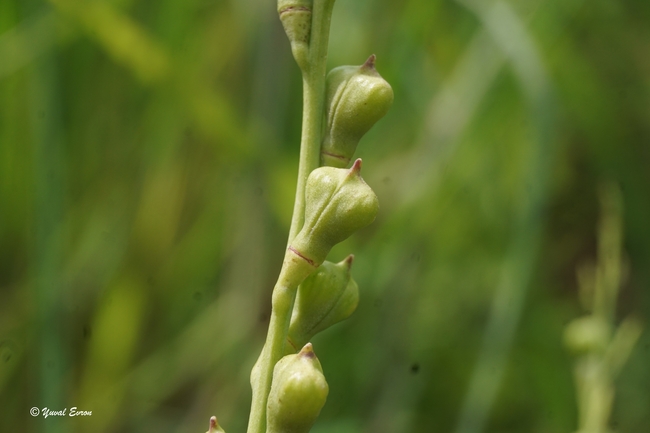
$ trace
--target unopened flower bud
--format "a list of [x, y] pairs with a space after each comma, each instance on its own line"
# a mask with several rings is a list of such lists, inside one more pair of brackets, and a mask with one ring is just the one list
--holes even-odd
[[321, 150], [321, 165], [339, 167], [346, 167], [350, 161], [362, 136], [380, 119], [386, 114], [393, 101], [393, 91], [389, 83], [382, 78], [374, 67], [375, 55], [372, 55], [362, 66], [343, 66], [336, 68], [329, 72], [326, 83], [326, 99], [327, 123]]
[[312, 0], [278, 0], [278, 12], [284, 28], [290, 42], [293, 55], [297, 62], [301, 68], [305, 65], [309, 44], [311, 30], [312, 8]]
[[354, 256], [350, 255], [344, 260], [337, 264], [326, 261], [300, 285], [291, 320], [288, 337], [291, 346], [295, 348], [301, 347], [315, 335], [325, 329], [349, 317], [357, 307], [359, 299], [358, 284], [352, 279], [350, 270]]
[[276, 365], [274, 369], [272, 384], [268, 400], [267, 411], [267, 433], [308, 433], [325, 403], [329, 389], [320, 364], [313, 350], [312, 346], [309, 342], [299, 353], [283, 357]]
[[582, 354], [590, 352], [603, 352], [608, 346], [611, 336], [610, 328], [606, 322], [599, 318], [594, 316], [585, 316], [574, 320], [567, 325], [564, 335], [564, 340], [567, 347], [575, 354]]
[[360, 176], [361, 160], [358, 158], [350, 170], [330, 167], [321, 167], [312, 171], [307, 180], [305, 195], [305, 222], [302, 229], [291, 243], [289, 249], [313, 265], [318, 266], [322, 263], [333, 246], [347, 238], [356, 231], [370, 224], [376, 217], [378, 210], [378, 201], [376, 195]]

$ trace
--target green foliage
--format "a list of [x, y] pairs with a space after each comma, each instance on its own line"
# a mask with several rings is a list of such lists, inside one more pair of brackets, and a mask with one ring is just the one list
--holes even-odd
[[[243, 1], [102, 0], [72, 1], [4, 0], [0, 2], [0, 420], [0, 431], [55, 432], [205, 432], [205, 421], [215, 410], [228, 432], [244, 432], [250, 399], [248, 376], [267, 330], [270, 292], [281, 265], [278, 254], [285, 246], [295, 185], [301, 110], [300, 77], [273, 2]], [[356, 155], [364, 159], [364, 178], [382, 202], [376, 222], [330, 251], [330, 261], [342, 260], [353, 250], [360, 298], [356, 314], [314, 338], [331, 391], [313, 432], [455, 432], [466, 407], [476, 413], [490, 400], [482, 431], [568, 433], [577, 427], [577, 410], [571, 359], [562, 346], [564, 325], [582, 314], [575, 265], [597, 256], [598, 185], [607, 180], [621, 185], [625, 230], [620, 236], [629, 261], [614, 320], [633, 314], [646, 319], [650, 312], [650, 172], [648, 102], [650, 5], [636, 0], [497, 2], [498, 7], [474, 8], [474, 2], [337, 0], [332, 20], [329, 65], [354, 64], [374, 52], [396, 96], [390, 113], [362, 138]], [[650, 336], [644, 332], [618, 377], [610, 424], [622, 433], [650, 430]], [[58, 409], [74, 406], [94, 413], [87, 418], [28, 416], [30, 407]], [[491, 377], [468, 404], [468, 391], [480, 369]]]

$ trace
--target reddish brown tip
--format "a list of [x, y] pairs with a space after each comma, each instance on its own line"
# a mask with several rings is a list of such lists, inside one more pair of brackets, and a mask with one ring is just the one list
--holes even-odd
[[307, 343], [301, 350], [299, 353], [299, 355], [304, 357], [313, 358], [316, 356], [313, 350], [313, 347], [311, 343]]
[[372, 54], [366, 61], [362, 66], [362, 68], [373, 69], [375, 69], [376, 54]]
[[350, 169], [350, 174], [360, 174], [360, 172], [362, 164], [362, 160], [359, 158], [355, 160], [355, 161]]
[[350, 270], [354, 260], [354, 256], [355, 255], [351, 254], [342, 262], [347, 266], [348, 270]]
[[211, 433], [217, 429], [218, 425], [217, 419], [215, 415], [210, 418], [209, 431], [207, 432]]

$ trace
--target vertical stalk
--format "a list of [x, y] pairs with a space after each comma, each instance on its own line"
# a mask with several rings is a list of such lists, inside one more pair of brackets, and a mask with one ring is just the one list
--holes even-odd
[[[299, 164], [296, 194], [292, 219], [288, 240], [289, 245], [304, 225], [305, 189], [309, 173], [319, 166], [319, 161], [325, 93], [326, 65], [331, 14], [335, 0], [314, 0], [312, 14], [311, 32], [307, 62], [301, 65], [303, 84], [303, 114]], [[274, 288], [271, 317], [266, 342], [261, 354], [251, 373], [251, 381], [253, 396], [247, 433], [266, 433], [266, 407], [271, 385], [274, 366], [284, 354], [284, 345], [286, 341], [292, 312], [295, 301], [298, 285], [286, 285], [285, 266]]]
[[299, 168], [292, 220], [288, 241], [289, 244], [300, 230], [304, 222], [304, 195], [306, 182], [310, 173], [319, 166], [319, 152], [322, 134], [322, 123], [324, 107], [326, 69], [330, 24], [332, 11], [335, 0], [314, 0], [310, 43], [307, 64], [302, 68], [303, 86], [303, 113]]
[[273, 370], [276, 364], [284, 354], [290, 320], [299, 284], [315, 269], [311, 263], [297, 256], [291, 251], [287, 251], [279, 277], [273, 291], [271, 317], [266, 342], [251, 374], [251, 384], [253, 392], [251, 411], [249, 420], [248, 433], [264, 433], [266, 429], [266, 408], [272, 380]]
[[[320, 130], [322, 115], [323, 95], [319, 88], [319, 84], [310, 73], [303, 71], [303, 112], [299, 167], [295, 200], [290, 230], [288, 238], [288, 245], [293, 240], [300, 230], [304, 222], [305, 192], [305, 188], [308, 176], [319, 164], [319, 153], [321, 133]], [[324, 81], [321, 86], [324, 87]]]
[[274, 366], [281, 357], [284, 350], [284, 343], [286, 339], [286, 330], [288, 330], [291, 311], [296, 298], [297, 287], [287, 287], [278, 282], [273, 291], [273, 307], [266, 342], [251, 375], [251, 383], [253, 391], [253, 396], [248, 428], [248, 433], [264, 433], [266, 429], [266, 409], [268, 397], [270, 391], [273, 371]]

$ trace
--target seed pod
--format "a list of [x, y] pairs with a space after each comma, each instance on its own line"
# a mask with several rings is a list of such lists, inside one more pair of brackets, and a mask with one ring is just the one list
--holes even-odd
[[371, 55], [367, 61], [361, 66], [343, 66], [336, 68], [329, 72], [326, 83], [326, 98], [327, 124], [321, 149], [321, 165], [340, 167], [346, 167], [353, 156], [359, 141], [366, 132], [380, 119], [386, 114], [394, 99], [393, 91], [389, 83], [384, 80], [375, 69], [375, 55]]
[[574, 320], [567, 325], [564, 335], [564, 340], [567, 347], [575, 354], [582, 354], [592, 352], [603, 352], [607, 347], [611, 338], [611, 330], [607, 323], [601, 319], [597, 317], [589, 315]]
[[299, 353], [283, 357], [276, 365], [274, 369], [272, 384], [268, 400], [267, 411], [267, 433], [308, 433], [325, 403], [329, 389], [320, 364], [313, 350], [312, 346], [309, 342]]
[[301, 68], [306, 65], [307, 55], [309, 45], [311, 29], [312, 9], [312, 0], [278, 0], [278, 13], [286, 33], [291, 44], [292, 52], [294, 57]]
[[294, 307], [288, 336], [290, 347], [301, 347], [315, 335], [325, 329], [349, 317], [357, 307], [359, 299], [358, 284], [352, 279], [350, 269], [355, 256], [351, 255], [338, 264], [326, 261], [300, 285]]
[[358, 158], [350, 170], [330, 167], [321, 167], [312, 171], [307, 180], [305, 195], [305, 222], [303, 227], [291, 244], [289, 250], [300, 256], [315, 266], [320, 266], [333, 246], [349, 237], [353, 233], [359, 229], [368, 225], [375, 219], [378, 211], [378, 201], [376, 195], [360, 176], [361, 160]]

